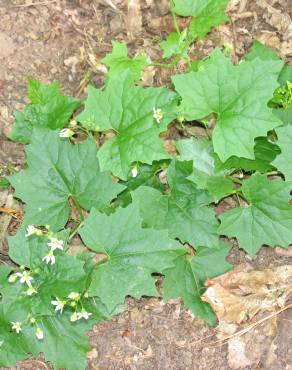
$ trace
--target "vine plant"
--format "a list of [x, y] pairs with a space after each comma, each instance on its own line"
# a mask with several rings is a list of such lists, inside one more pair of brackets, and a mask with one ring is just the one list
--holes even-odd
[[[42, 352], [55, 368], [86, 369], [86, 353], [90, 350], [85, 333], [95, 323], [109, 318], [123, 309], [125, 297], [162, 296], [165, 301], [180, 297], [193, 314], [211, 325], [216, 325], [216, 318], [210, 306], [201, 300], [205, 280], [225, 272], [232, 266], [225, 261], [232, 244], [219, 238], [236, 238], [238, 246], [254, 257], [262, 245], [287, 247], [292, 241], [292, 208], [290, 204], [290, 193], [292, 186], [292, 111], [291, 66], [285, 66], [276, 53], [259, 42], [255, 42], [250, 52], [238, 65], [234, 65], [219, 49], [215, 49], [207, 59], [193, 63], [189, 54], [190, 45], [207, 34], [215, 26], [228, 20], [224, 11], [228, 1], [173, 0], [170, 5], [177, 30], [161, 43], [164, 58], [171, 58], [163, 66], [173, 66], [183, 58], [189, 65], [189, 72], [172, 76], [173, 90], [162, 87], [140, 87], [139, 82], [142, 72], [150, 63], [143, 54], [128, 58], [126, 45], [113, 41], [113, 51], [102, 60], [109, 68], [105, 86], [99, 89], [89, 85], [85, 102], [62, 95], [57, 82], [47, 85], [32, 79], [28, 81], [29, 104], [23, 112], [17, 112], [11, 139], [25, 144], [27, 163], [26, 168], [1, 180], [1, 186], [11, 185], [15, 190], [14, 196], [25, 203], [25, 217], [16, 235], [8, 238], [9, 255], [14, 264], [3, 263], [0, 267], [0, 366], [8, 366], [31, 355], [36, 356]], [[194, 137], [175, 141], [177, 155], [167, 153], [160, 135], [178, 121], [183, 125], [202, 125], [208, 134], [204, 139]], [[225, 197], [233, 197], [238, 203], [237, 207], [225, 211], [217, 216], [214, 209]], [[73, 254], [70, 248], [70, 240], [79, 235], [87, 252]], [[176, 15], [193, 17], [187, 30], [179, 30]], [[159, 273], [163, 278], [162, 288], [157, 289], [155, 278]]]

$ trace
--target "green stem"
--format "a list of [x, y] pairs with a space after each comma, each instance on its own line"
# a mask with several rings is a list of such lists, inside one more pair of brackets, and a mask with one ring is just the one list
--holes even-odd
[[235, 177], [231, 176], [228, 177], [235, 183], [242, 185], [242, 181]]
[[72, 197], [71, 198], [73, 203], [80, 217], [81, 221], [84, 221], [84, 217], [82, 213], [82, 209], [81, 207], [76, 200]]
[[82, 227], [84, 223], [84, 221], [82, 221], [74, 227], [68, 239], [69, 242], [78, 232], [81, 226]]
[[172, 15], [173, 21], [176, 31], [179, 35], [181, 34], [180, 31], [178, 24], [176, 15], [174, 11], [174, 5], [173, 0], [170, 0], [170, 7]]

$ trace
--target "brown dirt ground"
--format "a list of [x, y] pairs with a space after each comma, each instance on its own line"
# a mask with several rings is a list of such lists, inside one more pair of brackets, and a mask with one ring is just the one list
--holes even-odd
[[[106, 0], [75, 0], [35, 1], [37, 5], [32, 6], [30, 0], [0, 0], [0, 171], [5, 173], [8, 165], [20, 166], [24, 163], [23, 147], [4, 138], [11, 128], [14, 110], [22, 109], [26, 102], [26, 75], [46, 81], [59, 80], [65, 93], [75, 95], [90, 67], [88, 53], [94, 55], [97, 60], [111, 49], [111, 39], [126, 40], [132, 54], [140, 50], [145, 50], [152, 59], [158, 59], [160, 55], [158, 43], [173, 28], [167, 1], [141, 0], [141, 11], [136, 13], [139, 1], [115, 0], [118, 11], [111, 9]], [[203, 322], [195, 318], [183, 306], [179, 300], [164, 304], [159, 299], [144, 299], [138, 300], [128, 299], [128, 309], [122, 314], [95, 327], [88, 335], [93, 349], [88, 355], [89, 369], [174, 370], [209, 369], [224, 370], [231, 369], [227, 361], [228, 351], [226, 345], [214, 345], [216, 330], [208, 328]], [[286, 61], [292, 61], [292, 0], [233, 0], [229, 12], [232, 22], [219, 27], [210, 34], [206, 40], [198, 42], [192, 50], [195, 59], [207, 54], [215, 47], [230, 43], [234, 48], [232, 59], [237, 62], [246, 53], [254, 39], [258, 39], [275, 48]], [[292, 370], [292, 311], [289, 310], [278, 316], [277, 329], [272, 338], [262, 337], [259, 358], [255, 365], [244, 369]], [[259, 269], [292, 263], [291, 258], [279, 255], [274, 250], [263, 247], [254, 261], [249, 260], [235, 245], [228, 258], [231, 263], [236, 264], [247, 261]], [[24, 361], [12, 369], [47, 369], [51, 366], [39, 359]], [[169, 84], [169, 75], [175, 71], [157, 70], [154, 79], [154, 84]], [[3, 190], [0, 194], [0, 206], [11, 204], [16, 208], [20, 206]], [[104, 76], [101, 68], [97, 66], [92, 73], [92, 84], [101, 85]], [[5, 257], [7, 251], [2, 239], [1, 255]], [[223, 203], [219, 207], [219, 212], [231, 205]]]

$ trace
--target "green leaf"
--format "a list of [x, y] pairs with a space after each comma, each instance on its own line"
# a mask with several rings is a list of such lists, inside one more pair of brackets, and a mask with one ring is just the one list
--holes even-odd
[[216, 48], [208, 61], [198, 72], [191, 72], [187, 74], [174, 76], [173, 80], [176, 89], [182, 97], [181, 107], [187, 120], [200, 120], [215, 112], [217, 116], [217, 122], [213, 134], [213, 142], [214, 150], [223, 162], [232, 156], [254, 159], [254, 139], [259, 136], [265, 136], [268, 131], [280, 125], [280, 121], [272, 114], [272, 110], [266, 106], [278, 84], [277, 79], [283, 64], [281, 61], [264, 61], [257, 59], [250, 61], [244, 61], [237, 66], [233, 66], [229, 60]]
[[206, 189], [213, 199], [217, 202], [222, 198], [233, 193], [233, 183], [231, 179], [227, 177], [231, 171], [218, 170], [216, 166], [214, 153], [212, 143], [206, 139], [197, 140], [199, 139], [192, 139], [176, 141], [176, 146], [180, 154], [179, 158], [182, 160], [193, 160], [193, 173], [187, 178], [196, 183], [199, 189]]
[[247, 61], [251, 61], [257, 58], [259, 58], [264, 61], [270, 61], [272, 60], [279, 61], [280, 59], [278, 55], [273, 49], [269, 47], [257, 40], [255, 40], [249, 53], [246, 55], [245, 60]]
[[[230, 0], [209, 0], [205, 1], [199, 0], [195, 0], [194, 2], [197, 9], [193, 11], [191, 15], [195, 18], [190, 22], [189, 32], [200, 39], [204, 38], [212, 29], [212, 28], [224, 23], [228, 22], [229, 20], [225, 13], [225, 9], [229, 1]], [[174, 1], [178, 2], [179, 0]]]
[[64, 226], [68, 220], [70, 212], [69, 199], [73, 199], [76, 204], [88, 210], [93, 206], [103, 210], [125, 187], [113, 182], [109, 173], [100, 173], [97, 155], [97, 150], [94, 141], [90, 139], [83, 143], [72, 145], [69, 141], [60, 139], [57, 132], [44, 129], [38, 129], [33, 133], [32, 142], [26, 149], [28, 168], [8, 178], [15, 190], [15, 196], [26, 202], [26, 222], [35, 225], [41, 225], [50, 224], [53, 230], [58, 230]]
[[8, 188], [10, 185], [10, 183], [6, 177], [0, 177], [0, 189], [3, 188]]
[[[176, 117], [176, 113], [177, 95], [164, 88], [144, 88], [133, 85], [128, 71], [117, 77], [109, 80], [105, 90], [97, 90], [91, 86], [88, 90], [88, 97], [85, 103], [85, 110], [78, 117], [79, 120], [85, 127], [99, 131], [105, 131], [111, 129], [115, 131], [116, 137], [107, 141], [99, 150], [98, 155], [102, 171], [109, 170], [116, 176], [126, 181], [132, 162], [139, 162], [150, 164], [154, 161], [169, 158], [169, 156], [163, 147], [163, 143], [159, 136], [159, 134], [167, 129], [167, 125]], [[163, 117], [159, 124], [153, 117], [153, 108], [161, 109]]]
[[180, 34], [176, 32], [170, 33], [164, 41], [160, 43], [160, 46], [163, 51], [163, 58], [169, 58], [175, 55], [181, 55], [182, 58], [187, 57], [187, 50], [183, 50], [185, 49], [187, 44], [186, 43], [187, 39], [186, 38], [186, 31], [188, 30], [186, 30]]
[[117, 42], [118, 41], [112, 41], [113, 48], [111, 53], [106, 55], [101, 61], [103, 63], [107, 65], [110, 69], [108, 75], [111, 79], [111, 77], [117, 77], [121, 75], [125, 70], [130, 69], [134, 82], [140, 79], [142, 70], [148, 66], [149, 64], [146, 58], [145, 54], [141, 53], [136, 56], [132, 59], [128, 57], [128, 50], [126, 44]]
[[26, 144], [31, 142], [32, 131], [34, 127], [45, 127], [53, 130], [64, 127], [67, 123], [75, 110], [79, 107], [80, 101], [77, 99], [65, 96], [60, 93], [60, 87], [58, 81], [48, 85], [44, 84], [37, 80], [29, 79], [28, 82], [28, 95], [31, 101], [31, 103], [25, 109], [24, 113], [18, 112], [15, 113], [15, 119], [16, 119], [13, 130], [9, 135], [10, 139]]
[[212, 247], [218, 238], [217, 231], [218, 224], [213, 210], [206, 205], [211, 202], [210, 196], [204, 191], [198, 189], [196, 185], [186, 178], [192, 173], [192, 162], [185, 162], [173, 161], [168, 171], [168, 182], [171, 190], [168, 194], [163, 195], [155, 189], [147, 187], [141, 187], [132, 193], [133, 200], [139, 203], [140, 209], [140, 213], [144, 222], [147, 227], [153, 227], [157, 229], [167, 229], [171, 238], [178, 238], [183, 242], [187, 242], [196, 248], [200, 246]]
[[281, 85], [282, 86], [286, 84], [288, 82], [292, 82], [292, 65], [287, 65], [285, 66], [284, 66], [280, 74], [279, 78], [279, 82]]
[[279, 146], [281, 150], [281, 154], [277, 156], [275, 160], [271, 163], [284, 174], [286, 181], [292, 181], [292, 164], [291, 160], [292, 156], [292, 150], [291, 146], [292, 140], [292, 125], [288, 125], [288, 126], [278, 128], [276, 131], [278, 139], [277, 143]]
[[220, 215], [221, 224], [219, 228], [219, 234], [231, 237], [236, 237], [240, 247], [244, 249], [250, 256], [255, 256], [262, 245], [287, 247], [292, 241], [292, 207], [289, 203], [290, 197], [291, 183], [287, 183], [281, 180], [277, 180], [269, 181], [264, 175], [256, 174], [243, 183], [241, 190], [249, 204], [226, 212]]
[[[13, 262], [21, 266], [33, 269], [39, 266], [42, 262], [42, 258], [46, 255], [48, 251], [48, 247], [43, 237], [39, 237], [35, 236], [25, 237], [26, 231], [23, 225], [19, 230], [15, 236], [8, 237], [9, 251], [9, 256]], [[55, 237], [59, 239], [64, 241], [64, 250], [66, 250], [67, 246], [68, 230], [63, 230], [63, 231], [56, 233]]]
[[131, 192], [141, 186], [148, 186], [156, 189], [162, 192], [164, 188], [163, 184], [159, 180], [156, 174], [159, 172], [164, 163], [162, 162], [153, 162], [152, 166], [145, 164], [137, 164], [137, 170], [138, 172], [137, 177], [128, 176], [128, 180], [120, 183], [127, 187], [118, 197], [115, 203], [117, 205], [124, 207], [128, 206], [132, 201]]
[[[9, 238], [10, 256], [16, 263], [20, 263], [31, 269], [30, 273], [33, 279], [30, 283], [38, 291], [30, 297], [26, 293], [28, 286], [17, 281], [10, 284], [6, 278], [4, 282], [0, 271], [1, 278], [0, 291], [2, 298], [0, 306], [0, 343], [1, 348], [0, 355], [0, 364], [7, 367], [19, 360], [27, 358], [32, 354], [36, 356], [43, 352], [46, 360], [51, 362], [56, 369], [62, 368], [79, 370], [87, 368], [86, 354], [89, 350], [88, 340], [84, 333], [93, 325], [93, 320], [81, 320], [74, 323], [70, 322], [70, 316], [75, 310], [70, 306], [65, 306], [63, 315], [55, 312], [50, 300], [58, 298], [65, 300], [72, 291], [82, 294], [87, 287], [88, 276], [84, 269], [84, 261], [75, 256], [70, 256], [59, 250], [54, 251], [56, 261], [54, 265], [48, 265], [41, 259], [49, 252], [48, 235], [25, 237], [23, 228], [15, 237]], [[35, 333], [36, 327], [28, 321], [30, 316], [36, 318], [36, 324], [44, 331], [44, 340], [37, 340]], [[11, 330], [11, 322], [22, 321], [22, 332], [17, 334]], [[103, 320], [103, 315], [96, 308], [93, 315], [95, 321]], [[67, 236], [64, 231], [53, 236], [59, 238]], [[84, 299], [83, 305], [87, 308], [89, 299]], [[22, 268], [15, 271], [23, 272]]]
[[149, 229], [142, 229], [141, 222], [137, 205], [133, 204], [125, 208], [121, 208], [109, 216], [104, 215], [93, 209], [81, 229], [80, 234], [83, 241], [89, 248], [98, 253], [104, 254], [107, 258], [97, 265], [93, 273], [92, 280], [89, 290], [90, 296], [98, 296], [106, 306], [110, 312], [118, 305], [123, 303], [126, 296], [128, 295], [139, 298], [143, 295], [152, 296], [159, 296], [155, 286], [155, 280], [150, 274], [163, 272], [167, 268], [172, 267], [174, 259], [180, 255], [185, 253], [184, 249], [175, 241], [168, 238], [166, 231], [157, 231]]
[[197, 251], [195, 256], [191, 258], [185, 255], [178, 257], [174, 267], [164, 271], [165, 278], [163, 283], [164, 293], [163, 298], [167, 301], [171, 299], [175, 299], [181, 297], [188, 308], [190, 308], [194, 315], [204, 320], [210, 325], [214, 326], [217, 321], [216, 316], [209, 305], [201, 300], [201, 296], [204, 291], [204, 283], [207, 278], [211, 278], [224, 273], [230, 269], [231, 265], [225, 261], [231, 247], [230, 243], [217, 242], [219, 243], [211, 248], [199, 248]]
[[284, 125], [292, 124], [292, 104], [291, 106], [285, 109], [275, 109], [273, 110], [273, 114], [281, 120]]
[[218, 169], [236, 169], [240, 168], [246, 171], [258, 171], [262, 173], [265, 173], [274, 169], [273, 165], [271, 163], [276, 157], [280, 152], [280, 148], [275, 144], [271, 142], [265, 137], [259, 137], [255, 139], [254, 154], [255, 152], [255, 160], [252, 160], [244, 158], [239, 158], [233, 156], [223, 163], [218, 159], [217, 163]]

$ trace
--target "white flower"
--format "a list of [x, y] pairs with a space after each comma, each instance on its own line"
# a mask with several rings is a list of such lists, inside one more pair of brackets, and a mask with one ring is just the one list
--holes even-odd
[[37, 327], [35, 333], [36, 336], [38, 340], [43, 340], [44, 336], [44, 334], [43, 330], [39, 327]]
[[12, 330], [15, 330], [18, 335], [22, 330], [21, 325], [22, 325], [21, 322], [11, 322], [12, 326]]
[[79, 300], [80, 298], [80, 294], [76, 292], [71, 292], [68, 296], [69, 299], [74, 300]]
[[81, 312], [77, 312], [77, 314], [78, 320], [82, 318], [86, 319], [85, 320], [89, 319], [89, 317], [93, 314], [88, 312], [84, 309], [82, 309]]
[[42, 231], [39, 229], [38, 229], [32, 225], [28, 225], [27, 230], [26, 228], [27, 234], [26, 232], [25, 237], [28, 237], [32, 235], [42, 235]]
[[75, 322], [75, 321], [79, 320], [78, 316], [76, 312], [75, 312], [71, 315], [70, 320], [71, 322]]
[[52, 250], [50, 250], [46, 256], [42, 258], [42, 261], [44, 261], [48, 264], [51, 263], [51, 265], [55, 264], [55, 260], [56, 260]]
[[153, 108], [153, 118], [157, 121], [155, 122], [160, 123], [163, 118], [163, 113], [161, 109], [159, 109]]
[[66, 128], [64, 129], [62, 129], [59, 133], [59, 137], [64, 138], [69, 138], [73, 136], [74, 135], [74, 131], [70, 130], [72, 129]]
[[14, 274], [12, 274], [8, 277], [8, 281], [9, 283], [13, 283], [16, 282], [17, 278], [18, 280], [18, 276], [15, 272]]
[[58, 311], [60, 311], [61, 314], [63, 311], [63, 309], [66, 303], [66, 301], [62, 300], [61, 300], [57, 297], [56, 296], [56, 300], [51, 301], [51, 303], [53, 306], [57, 306], [55, 308], [56, 313]]
[[36, 323], [36, 319], [34, 317], [30, 317], [29, 321], [30, 321], [31, 324], [35, 324]]
[[29, 286], [29, 287], [26, 292], [26, 293], [28, 296], [32, 296], [33, 294], [37, 293], [37, 290], [31, 286]]
[[131, 174], [133, 178], [136, 178], [138, 174], [138, 170], [137, 166], [134, 166], [131, 171]]
[[52, 238], [51, 236], [49, 244], [48, 242], [47, 245], [52, 248], [50, 249], [53, 251], [57, 249], [63, 250], [63, 246], [64, 244], [63, 240], [58, 240], [57, 238], [53, 237]]
[[16, 275], [16, 276], [20, 278], [20, 282], [21, 284], [25, 283], [29, 286], [31, 286], [31, 282], [33, 279], [30, 275], [30, 273], [28, 271], [24, 270], [23, 273], [18, 272], [14, 274]]

